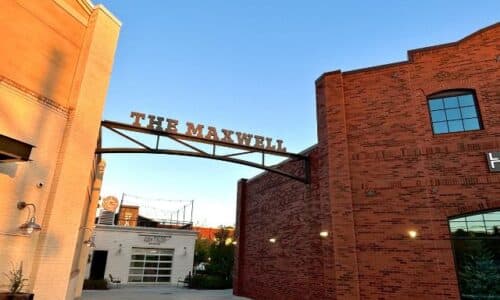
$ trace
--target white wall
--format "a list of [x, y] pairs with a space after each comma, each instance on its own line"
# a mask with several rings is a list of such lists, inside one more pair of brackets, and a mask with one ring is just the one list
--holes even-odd
[[[194, 247], [197, 234], [195, 231], [140, 227], [130, 227], [101, 225], [97, 225], [94, 231], [96, 248], [93, 250], [106, 250], [108, 253], [105, 274], [107, 280], [110, 273], [115, 277], [119, 277], [123, 283], [127, 283], [129, 266], [133, 247], [146, 248], [174, 249], [171, 276], [171, 283], [176, 284], [179, 278], [184, 278], [192, 269], [194, 254]], [[140, 234], [171, 236], [167, 241], [159, 244], [150, 244], [144, 241], [144, 236], [140, 236]], [[86, 279], [90, 273], [90, 263], [87, 264]]]

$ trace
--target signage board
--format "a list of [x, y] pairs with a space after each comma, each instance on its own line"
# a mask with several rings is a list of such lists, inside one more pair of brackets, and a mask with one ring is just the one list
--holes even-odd
[[492, 172], [500, 172], [500, 152], [487, 152], [486, 154], [489, 170]]
[[286, 152], [286, 148], [284, 145], [283, 140], [252, 134], [226, 129], [218, 129], [212, 126], [205, 126], [201, 124], [195, 124], [191, 122], [186, 122], [183, 131], [180, 131], [178, 120], [166, 118], [159, 116], [149, 114], [147, 117], [148, 121], [145, 127], [141, 121], [146, 119], [146, 114], [138, 112], [131, 112], [130, 117], [134, 119], [132, 125], [136, 127], [143, 127], [154, 130], [162, 131], [187, 137], [194, 137], [209, 141], [217, 141], [260, 149], [270, 150], [280, 152]]
[[144, 238], [144, 242], [149, 244], [150, 245], [159, 245], [163, 243], [164, 243], [171, 238], [171, 236], [161, 235], [154, 235], [140, 234], [139, 236]]
[[115, 211], [118, 206], [118, 200], [116, 197], [112, 196], [108, 196], [103, 199], [102, 206], [104, 210], [112, 212], [116, 212]]

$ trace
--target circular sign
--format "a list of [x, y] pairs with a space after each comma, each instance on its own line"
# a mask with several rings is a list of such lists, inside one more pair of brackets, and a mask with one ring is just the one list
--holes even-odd
[[103, 199], [103, 201], [102, 206], [104, 210], [112, 212], [114, 212], [118, 206], [118, 200], [116, 197], [112, 196], [108, 196]]

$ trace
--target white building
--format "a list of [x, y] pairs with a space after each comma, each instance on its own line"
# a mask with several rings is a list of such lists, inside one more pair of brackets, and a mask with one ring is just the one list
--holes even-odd
[[[107, 225], [97, 224], [94, 230], [95, 240], [95, 247], [88, 261], [86, 277], [90, 279], [109, 279], [111, 274], [113, 278], [119, 278], [123, 284], [164, 284], [177, 283], [178, 280], [183, 279], [192, 271], [193, 265], [195, 241], [197, 236], [197, 232], [189, 229], [154, 227], [147, 227], [135, 226], [139, 223], [128, 219], [123, 222], [119, 221], [122, 225]], [[122, 213], [117, 216], [127, 215]]]

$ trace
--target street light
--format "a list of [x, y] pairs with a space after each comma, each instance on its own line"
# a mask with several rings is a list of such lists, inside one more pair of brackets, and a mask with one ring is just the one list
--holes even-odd
[[29, 210], [28, 217], [25, 223], [21, 224], [19, 227], [25, 234], [29, 235], [34, 231], [39, 231], [41, 230], [41, 226], [37, 223], [36, 222], [36, 207], [35, 205], [31, 203], [26, 203], [25, 201], [21, 201], [17, 203], [17, 207], [20, 211], [21, 210], [27, 207], [33, 207], [33, 211], [31, 215]]

